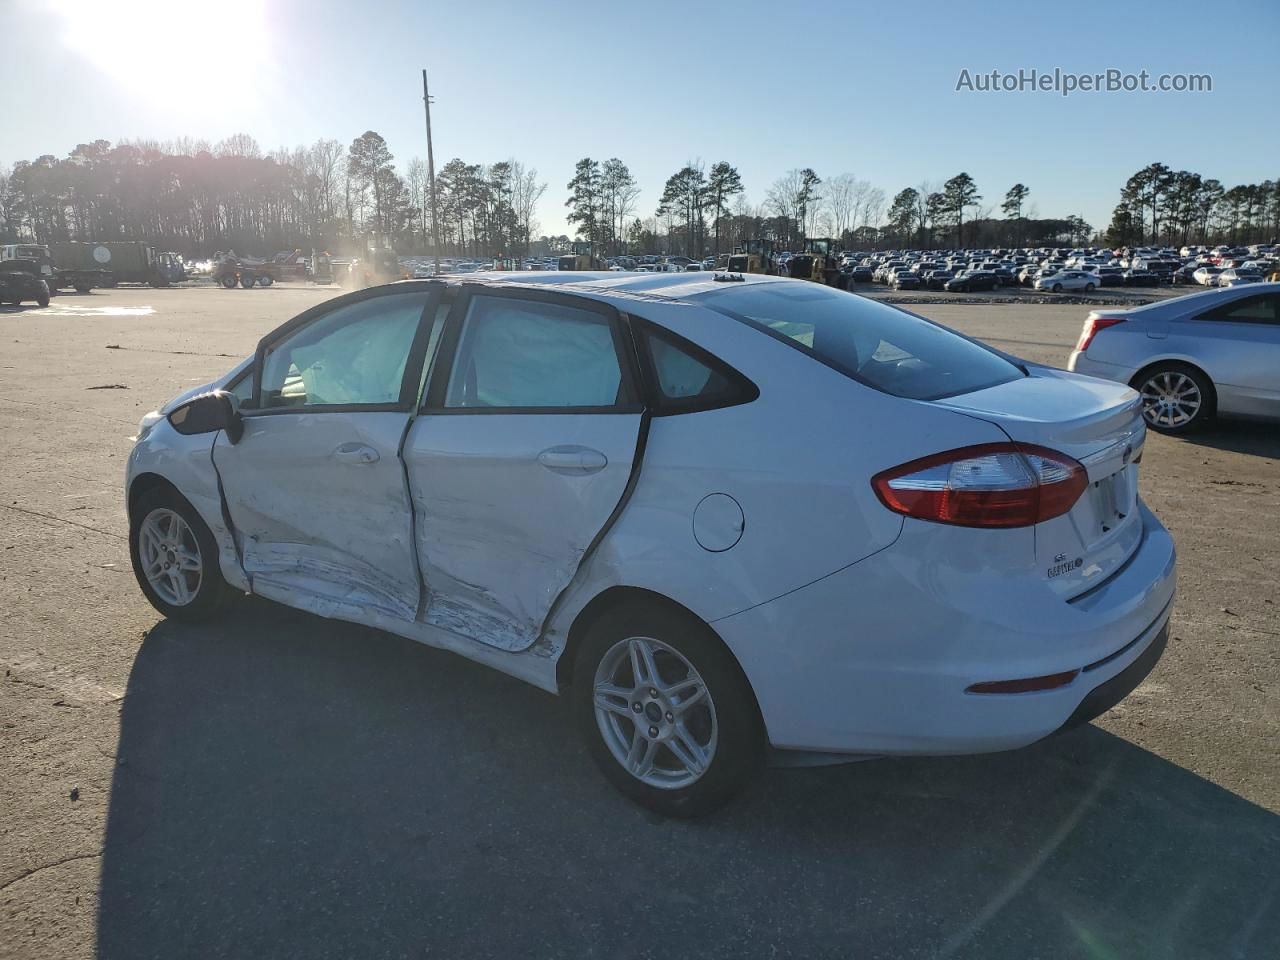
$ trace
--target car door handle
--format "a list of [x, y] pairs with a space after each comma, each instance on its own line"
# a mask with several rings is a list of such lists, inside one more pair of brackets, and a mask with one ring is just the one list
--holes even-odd
[[537, 459], [541, 465], [554, 472], [573, 475], [587, 475], [596, 473], [604, 469], [608, 462], [606, 456], [597, 450], [577, 445], [563, 445], [549, 448], [538, 454]]
[[355, 442], [348, 442], [342, 444], [335, 449], [332, 456], [336, 460], [341, 463], [368, 464], [377, 462], [380, 458], [379, 453], [373, 448], [367, 445]]

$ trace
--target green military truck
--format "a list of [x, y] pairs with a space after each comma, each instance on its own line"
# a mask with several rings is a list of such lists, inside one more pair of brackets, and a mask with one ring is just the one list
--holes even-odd
[[123, 241], [93, 242], [69, 241], [49, 244], [49, 248], [60, 269], [103, 271], [104, 277], [101, 286], [114, 287], [121, 283], [141, 283], [156, 287], [163, 287], [185, 280], [185, 270], [175, 254], [158, 252], [153, 244], [143, 241]]
[[37, 244], [11, 244], [0, 246], [0, 269], [32, 273], [45, 282], [51, 295], [56, 295], [60, 288], [72, 287], [79, 292], [87, 292], [93, 288], [104, 285], [107, 275], [105, 271], [99, 269], [67, 267], [56, 261], [48, 246]]

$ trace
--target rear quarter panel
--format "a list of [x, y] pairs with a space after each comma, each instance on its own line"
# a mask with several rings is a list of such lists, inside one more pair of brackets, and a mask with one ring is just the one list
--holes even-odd
[[[756, 383], [761, 397], [752, 403], [711, 411], [654, 418], [638, 482], [627, 508], [572, 582], [544, 637], [544, 643], [561, 644], [574, 617], [595, 595], [614, 585], [650, 589], [680, 603], [708, 622], [768, 601], [857, 562], [893, 544], [902, 530], [903, 518], [882, 506], [871, 487], [869, 478], [879, 471], [939, 450], [1006, 439], [997, 427], [960, 413], [878, 392], [735, 320], [697, 306], [640, 301], [620, 308], [666, 327], [724, 360]], [[698, 504], [711, 493], [727, 494], [740, 505], [745, 520], [741, 539], [729, 549], [715, 553], [702, 548], [694, 537], [693, 518]]]

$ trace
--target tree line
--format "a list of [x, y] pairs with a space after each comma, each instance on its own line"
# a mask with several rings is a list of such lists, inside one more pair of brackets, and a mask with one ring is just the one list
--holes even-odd
[[438, 233], [441, 254], [480, 257], [563, 253], [577, 241], [599, 254], [664, 253], [698, 257], [744, 247], [799, 250], [806, 237], [830, 237], [847, 249], [1025, 246], [1101, 243], [1117, 246], [1145, 243], [1247, 243], [1275, 239], [1280, 230], [1280, 181], [1225, 188], [1219, 181], [1154, 162], [1127, 179], [1107, 230], [1099, 235], [1082, 217], [1039, 218], [1026, 185], [1016, 182], [998, 202], [986, 203], [974, 179], [963, 171], [937, 185], [926, 181], [886, 197], [885, 191], [847, 172], [823, 178], [812, 168], [792, 168], [769, 185], [760, 204], [749, 202], [741, 173], [730, 161], [688, 161], [668, 177], [654, 204], [641, 207], [638, 181], [622, 159], [580, 159], [567, 183], [566, 220], [576, 235], [538, 235], [537, 207], [548, 186], [536, 171], [513, 158], [486, 164], [451, 158], [438, 171], [434, 224], [426, 163], [413, 157], [400, 174], [384, 138], [368, 130], [345, 147], [333, 139], [264, 153], [254, 139], [242, 133], [214, 144], [190, 140], [111, 143], [101, 140], [79, 145], [64, 159], [46, 155], [0, 172], [0, 241], [145, 239], [188, 255], [206, 255], [220, 249], [267, 253], [296, 247], [356, 252], [371, 240], [406, 252], [432, 252]]
[[1268, 180], [1254, 184], [1240, 184], [1227, 189], [1220, 181], [1189, 171], [1175, 171], [1163, 163], [1152, 163], [1133, 174], [1126, 182], [1105, 234], [1106, 242], [1116, 246], [1147, 243], [1173, 245], [1244, 244], [1276, 241], [1280, 233], [1280, 180]]
[[[187, 255], [206, 256], [218, 250], [267, 253], [296, 248], [354, 252], [372, 240], [404, 252], [431, 248], [433, 235], [426, 163], [412, 158], [402, 178], [383, 137], [369, 130], [344, 147], [337, 140], [321, 139], [314, 144], [264, 153], [254, 139], [242, 133], [215, 144], [192, 140], [113, 143], [103, 140], [78, 145], [66, 158], [44, 156], [16, 163], [8, 173], [0, 172], [0, 241], [146, 240]], [[514, 159], [471, 165], [455, 157], [436, 173], [441, 254], [526, 253], [538, 226], [534, 213], [546, 185], [534, 170]]]

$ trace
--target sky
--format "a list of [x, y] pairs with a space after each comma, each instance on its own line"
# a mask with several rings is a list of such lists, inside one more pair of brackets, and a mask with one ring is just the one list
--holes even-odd
[[[769, 185], [790, 168], [811, 167], [822, 177], [849, 172], [893, 195], [900, 189], [969, 172], [990, 207], [1017, 181], [1030, 187], [1030, 212], [1041, 217], [1079, 216], [1104, 228], [1126, 177], [1154, 160], [1221, 180], [1226, 186], [1280, 177], [1280, 118], [1276, 114], [1280, 2], [1260, 0], [1215, 7], [1198, 2], [1039, 4], [978, 8], [931, 0], [888, 7], [842, 1], [800, 6], [757, 0], [623, 3], [388, 0], [0, 0], [7, 82], [0, 86], [0, 165], [68, 151], [89, 140], [200, 138], [214, 141], [244, 131], [266, 150], [332, 138], [348, 143], [369, 128], [383, 134], [402, 172], [412, 157], [426, 155], [420, 70], [429, 70], [436, 168], [455, 155], [473, 164], [516, 157], [549, 183], [538, 213], [543, 233], [564, 233], [566, 186], [577, 159], [620, 157], [640, 181], [639, 214], [652, 216], [666, 178], [689, 161], [728, 161], [740, 170], [749, 202], [762, 203]], [[956, 88], [962, 75], [1055, 71], [1211, 75], [1212, 92], [986, 92]]]

